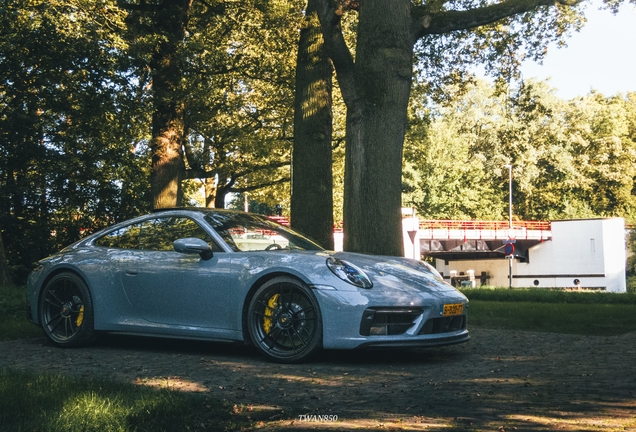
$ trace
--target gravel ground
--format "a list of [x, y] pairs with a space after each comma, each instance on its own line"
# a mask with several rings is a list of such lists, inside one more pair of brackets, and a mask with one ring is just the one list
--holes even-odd
[[9, 369], [51, 373], [84, 378], [105, 378], [143, 385], [206, 393], [237, 405], [237, 410], [248, 411], [265, 422], [256, 425], [259, 430], [430, 430], [538, 431], [551, 430], [589, 431], [636, 431], [636, 333], [609, 337], [585, 336], [472, 328], [472, 340], [465, 344], [441, 348], [397, 351], [326, 351], [311, 363], [298, 365], [279, 365], [264, 360], [254, 350], [235, 345], [115, 336], [104, 336], [94, 346], [78, 349], [58, 349], [42, 338], [0, 342], [0, 370]]

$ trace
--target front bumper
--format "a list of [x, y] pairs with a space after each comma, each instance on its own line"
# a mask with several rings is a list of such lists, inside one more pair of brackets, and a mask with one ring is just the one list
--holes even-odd
[[470, 338], [467, 329], [459, 334], [450, 336], [439, 337], [435, 338], [407, 340], [403, 339], [386, 341], [371, 341], [365, 342], [357, 346], [358, 349], [363, 348], [396, 348], [421, 347], [419, 348], [428, 347], [435, 347], [451, 345], [467, 342]]
[[[395, 296], [389, 296], [373, 290], [343, 291], [318, 289], [314, 291], [321, 308], [323, 328], [323, 347], [327, 349], [351, 349], [367, 347], [431, 347], [455, 344], [465, 342], [470, 339], [466, 325], [467, 300], [460, 292], [421, 293], [415, 298], [402, 298]], [[443, 304], [464, 303], [463, 314], [443, 318], [440, 313]]]

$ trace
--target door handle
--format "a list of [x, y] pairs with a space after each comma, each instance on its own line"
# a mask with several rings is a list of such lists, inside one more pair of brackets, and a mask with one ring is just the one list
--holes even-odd
[[139, 275], [137, 271], [127, 270], [125, 271], [126, 275], [133, 276]]

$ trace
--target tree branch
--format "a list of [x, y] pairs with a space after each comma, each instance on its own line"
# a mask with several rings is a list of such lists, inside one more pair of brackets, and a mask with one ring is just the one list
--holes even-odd
[[531, 11], [541, 6], [548, 6], [558, 3], [562, 5], [573, 6], [584, 0], [507, 0], [500, 3], [472, 9], [459, 11], [454, 10], [432, 12], [425, 6], [414, 7], [412, 11], [413, 21], [412, 25], [415, 41], [424, 36], [434, 34], [443, 34], [458, 30], [465, 30], [493, 23], [503, 18]]
[[291, 177], [285, 177], [270, 182], [258, 184], [256, 185], [239, 188], [229, 188], [227, 192], [239, 193], [248, 192], [259, 189], [275, 185], [282, 183], [289, 182]]
[[193, 171], [202, 171], [202, 166], [201, 161], [198, 160], [194, 154], [192, 147], [188, 139], [186, 137], [183, 141], [184, 152], [186, 157], [186, 160]]
[[[288, 161], [278, 161], [267, 164], [261, 165], [256, 165], [242, 171], [236, 172], [231, 174], [230, 176], [234, 181], [239, 178], [244, 176], [250, 174], [267, 169], [272, 168], [279, 168], [290, 164]], [[185, 171], [184, 179], [193, 179], [210, 178], [215, 176], [218, 172], [218, 170], [207, 171], [203, 169], [199, 168], [192, 168]]]
[[148, 4], [143, 0], [138, 3], [134, 3], [129, 1], [123, 0], [118, 0], [118, 7], [119, 7], [128, 11], [145, 12], [155, 12], [159, 10], [159, 6], [155, 4]]
[[193, 168], [185, 170], [184, 174], [183, 179], [198, 179], [211, 178], [215, 176], [217, 172], [216, 170], [207, 171], [201, 168]]
[[271, 168], [279, 168], [284, 166], [289, 165], [289, 161], [279, 161], [275, 162], [272, 162], [268, 164], [260, 165], [256, 165], [252, 167], [235, 173], [231, 176], [237, 178], [245, 176], [245, 175]]
[[352, 109], [356, 105], [357, 95], [355, 83], [354, 68], [354, 61], [350, 51], [346, 44], [340, 23], [343, 10], [334, 0], [315, 0], [316, 10], [320, 22], [326, 50], [334, 65], [344, 101], [348, 109]]

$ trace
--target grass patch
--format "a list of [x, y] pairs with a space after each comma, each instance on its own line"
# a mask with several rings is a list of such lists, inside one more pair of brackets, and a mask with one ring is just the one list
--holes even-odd
[[500, 329], [510, 329], [557, 333], [611, 336], [636, 331], [636, 293], [618, 294], [599, 291], [568, 291], [555, 289], [521, 288], [468, 288], [461, 290], [470, 301], [468, 320], [469, 326]]
[[474, 300], [470, 302], [469, 326], [489, 328], [590, 335], [618, 335], [630, 332], [636, 331], [636, 305], [630, 304], [625, 305], [617, 304], [563, 304], [553, 303], [489, 301]]
[[38, 375], [11, 371], [0, 374], [0, 428], [3, 432], [18, 431], [29, 431], [64, 432], [74, 430], [89, 432], [115, 431], [120, 432], [156, 432], [180, 430], [187, 431], [214, 431], [237, 430], [252, 425], [251, 419], [244, 415], [236, 415], [237, 408], [201, 394], [191, 394], [170, 390], [158, 390], [112, 382], [81, 380], [44, 374]]
[[0, 341], [42, 336], [42, 330], [27, 320], [26, 315], [26, 287], [0, 287]]
[[469, 325], [477, 327], [560, 333], [610, 336], [636, 331], [636, 294], [619, 294], [603, 292], [590, 292], [536, 289], [480, 288], [461, 290], [470, 299], [469, 314]]

